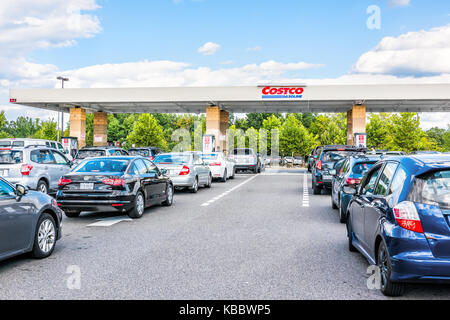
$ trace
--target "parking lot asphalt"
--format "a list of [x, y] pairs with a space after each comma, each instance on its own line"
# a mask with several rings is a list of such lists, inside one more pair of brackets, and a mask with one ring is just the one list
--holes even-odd
[[[46, 260], [34, 260], [23, 255], [0, 263], [0, 298], [5, 299], [387, 299], [379, 291], [366, 288], [368, 262], [359, 254], [348, 252], [345, 225], [339, 223], [337, 210], [332, 210], [329, 194], [312, 195], [310, 175], [304, 169], [268, 169], [260, 175], [241, 174], [225, 183], [214, 183], [212, 189], [200, 189], [196, 195], [183, 190], [176, 193], [173, 207], [155, 207], [147, 209], [142, 219], [132, 221], [117, 213], [88, 213], [76, 219], [65, 218], [63, 224], [63, 237], [57, 244], [54, 254]], [[403, 299], [450, 299], [450, 285], [410, 285]]]

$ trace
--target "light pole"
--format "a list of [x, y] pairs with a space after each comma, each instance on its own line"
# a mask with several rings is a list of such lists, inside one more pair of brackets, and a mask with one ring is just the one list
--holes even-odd
[[[61, 111], [61, 138], [63, 137], [64, 133], [64, 113], [65, 112]], [[69, 80], [70, 79], [65, 77], [59, 76], [58, 75], [57, 80], [60, 80], [62, 85], [62, 89], [64, 89], [64, 82]], [[58, 142], [59, 140], [59, 129], [58, 131]], [[59, 114], [58, 116], [58, 121], [59, 119]]]

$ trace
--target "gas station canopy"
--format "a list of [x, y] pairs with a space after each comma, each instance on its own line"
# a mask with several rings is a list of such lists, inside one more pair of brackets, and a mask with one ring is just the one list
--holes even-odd
[[323, 85], [319, 86], [295, 85], [271, 85], [232, 87], [194, 87], [108, 88], [68, 89], [10, 89], [10, 102], [16, 104], [56, 111], [70, 112], [70, 108], [81, 107], [88, 112], [127, 113], [204, 113], [207, 106], [217, 106], [226, 111], [236, 113], [263, 112], [295, 113], [306, 112], [346, 112], [354, 105], [364, 105], [369, 112], [450, 112], [450, 84], [417, 84], [391, 85]]

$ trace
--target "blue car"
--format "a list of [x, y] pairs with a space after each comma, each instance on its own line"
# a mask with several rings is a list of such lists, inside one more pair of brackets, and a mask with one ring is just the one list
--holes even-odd
[[343, 188], [345, 193], [353, 195], [347, 211], [348, 250], [361, 252], [370, 263], [379, 267], [380, 275], [380, 289], [386, 296], [399, 296], [403, 294], [406, 282], [450, 282], [450, 155], [416, 155], [414, 156], [388, 158], [377, 163], [367, 172], [359, 186], [347, 186]]
[[353, 195], [346, 194], [342, 191], [344, 186], [355, 185], [359, 185], [364, 175], [374, 164], [382, 159], [382, 155], [375, 155], [357, 154], [359, 155], [350, 156], [346, 158], [333, 179], [331, 193], [331, 199], [332, 209], [339, 209], [339, 218], [341, 223], [345, 223], [347, 219], [346, 213], [348, 205]]

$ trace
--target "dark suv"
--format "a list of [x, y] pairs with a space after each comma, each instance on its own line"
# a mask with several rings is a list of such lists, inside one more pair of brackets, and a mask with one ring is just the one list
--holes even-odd
[[321, 146], [319, 146], [313, 149], [308, 157], [307, 162], [308, 168], [308, 172], [312, 172], [312, 169], [319, 154], [323, 147]]
[[331, 190], [333, 176], [336, 174], [334, 167], [333, 169], [335, 163], [340, 160], [346, 157], [354, 154], [358, 152], [366, 152], [368, 149], [362, 149], [358, 147], [353, 146], [339, 145], [330, 145], [328, 146], [324, 146], [317, 157], [315, 164], [312, 168], [312, 185], [313, 193], [316, 195], [320, 194], [322, 189], [326, 188]]

